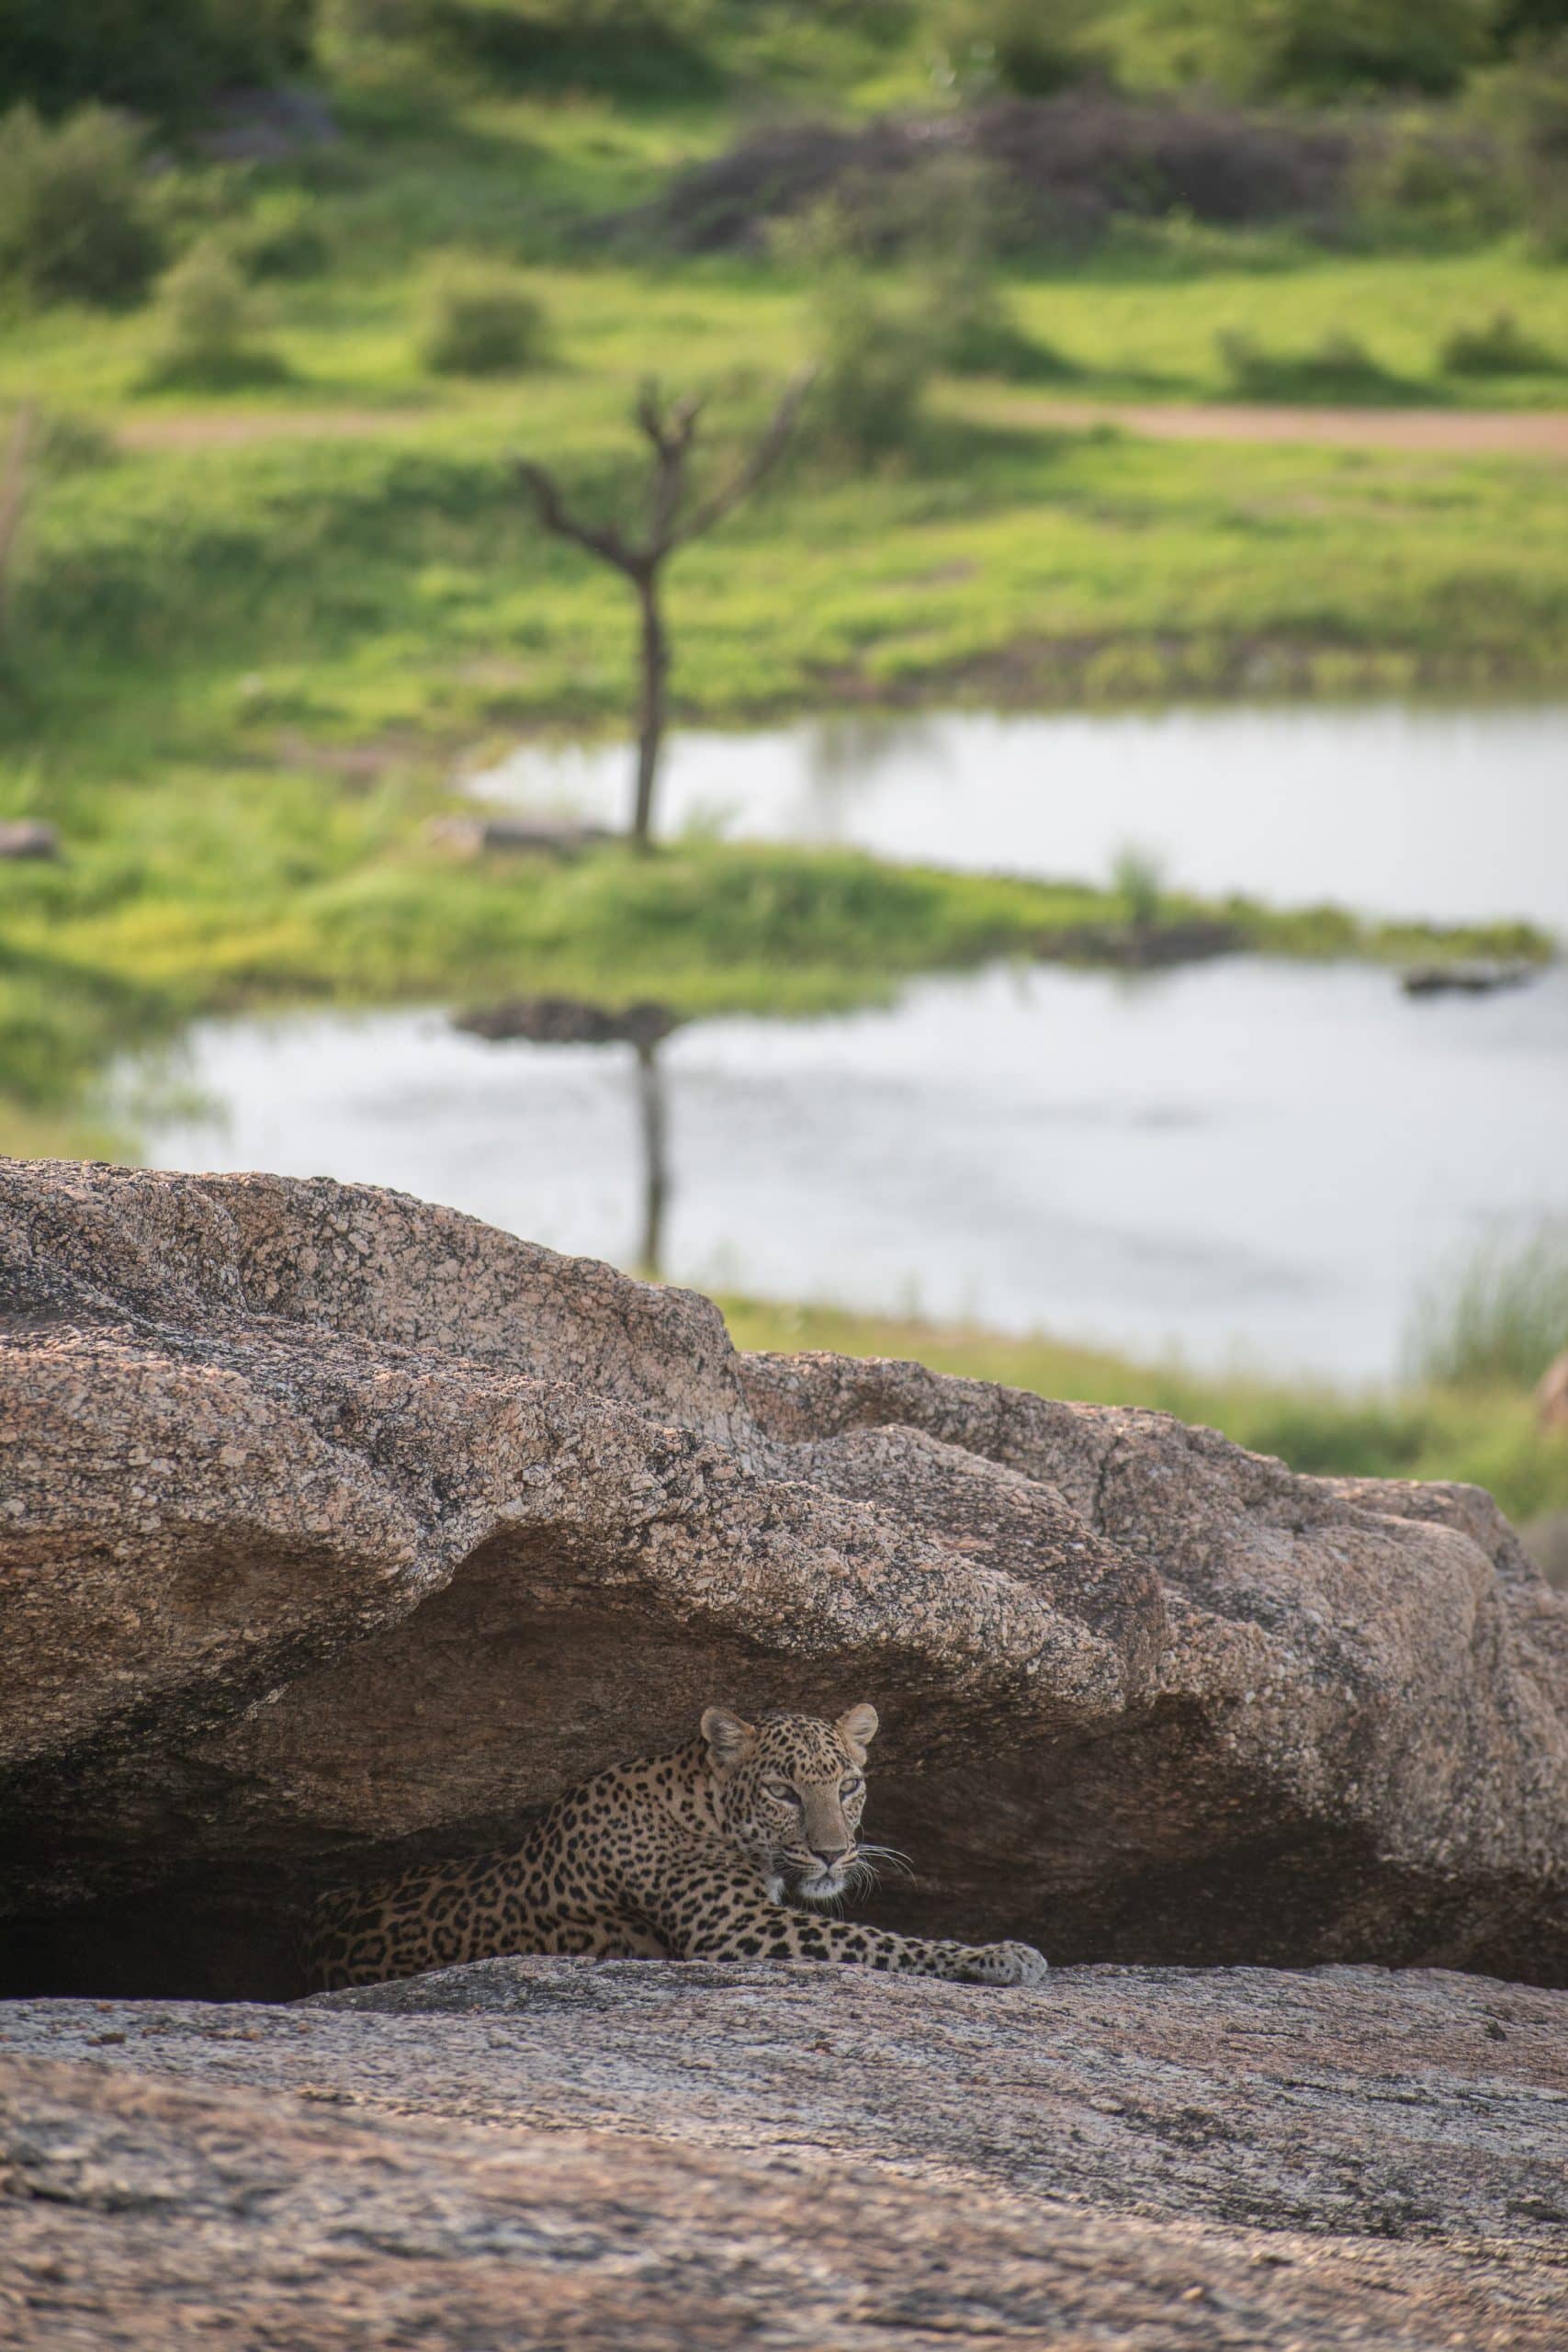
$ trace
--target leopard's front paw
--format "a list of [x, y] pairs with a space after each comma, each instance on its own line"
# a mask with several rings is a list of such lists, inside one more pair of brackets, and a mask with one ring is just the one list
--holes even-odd
[[972, 1980], [1004, 1986], [1028, 1986], [1044, 1984], [1049, 1974], [1049, 1963], [1035, 1948], [1021, 1941], [1008, 1940], [976, 1948], [973, 1955]]

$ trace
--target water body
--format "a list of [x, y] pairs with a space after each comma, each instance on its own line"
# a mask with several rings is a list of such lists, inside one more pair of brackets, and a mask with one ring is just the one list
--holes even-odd
[[1082, 1337], [1140, 1353], [1360, 1381], [1392, 1377], [1413, 1292], [1434, 1267], [1498, 1227], [1568, 1206], [1568, 972], [1557, 968], [1517, 994], [1411, 1001], [1386, 971], [1241, 959], [1141, 977], [1011, 967], [914, 984], [892, 1009], [796, 1023], [724, 1019], [691, 1025], [640, 1064], [630, 1047], [495, 1046], [453, 1031], [441, 1012], [309, 1015], [203, 1023], [191, 1033], [183, 1076], [213, 1102], [215, 1116], [171, 1112], [143, 1125], [153, 1164], [329, 1175], [403, 1188], [545, 1243], [635, 1266], [652, 1245], [667, 1279]]
[[[1416, 709], [1401, 706], [1181, 708], [1160, 714], [1003, 716], [967, 713], [881, 720], [840, 718], [747, 733], [682, 732], [671, 738], [661, 787], [660, 818], [668, 831], [715, 821], [739, 836], [852, 842], [885, 855], [986, 870], [1099, 880], [1128, 843], [1160, 854], [1171, 886], [1215, 895], [1235, 890], [1280, 905], [1332, 901], [1370, 913], [1453, 921], [1525, 917], [1568, 936], [1568, 704]], [[492, 801], [535, 809], [570, 808], [619, 826], [629, 806], [629, 753], [621, 747], [523, 748], [476, 782]]]

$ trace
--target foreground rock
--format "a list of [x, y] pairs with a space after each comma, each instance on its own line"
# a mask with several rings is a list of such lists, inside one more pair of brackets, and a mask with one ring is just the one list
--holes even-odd
[[1442, 1974], [1074, 1971], [1043, 1993], [994, 1993], [812, 1967], [734, 1968], [502, 1962], [293, 2008], [49, 2002], [0, 2010], [0, 2333], [17, 2346], [171, 2345], [225, 2342], [368, 2346], [824, 2345], [929, 2346], [1015, 2341], [1171, 2346], [1541, 2346], [1558, 2344], [1568, 2301], [1561, 2154], [1568, 2101], [1568, 1998]]
[[684, 1736], [704, 1702], [879, 1705], [873, 1833], [916, 1854], [920, 1880], [880, 1905], [889, 1925], [1038, 1941], [1055, 1958], [1435, 1961], [1550, 1983], [1568, 1975], [1568, 1618], [1486, 1497], [1470, 1489], [1306, 1479], [1163, 1416], [1063, 1405], [900, 1364], [737, 1355], [710, 1304], [517, 1242], [452, 1213], [361, 1187], [9, 1163], [0, 1167], [0, 1380], [4, 1380], [0, 1678], [11, 1990], [289, 1992], [294, 1923], [320, 1879], [510, 1835], [531, 1808], [605, 1759]]

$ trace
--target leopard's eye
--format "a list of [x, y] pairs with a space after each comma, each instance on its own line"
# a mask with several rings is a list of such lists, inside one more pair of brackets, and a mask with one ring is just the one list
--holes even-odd
[[766, 1792], [773, 1801], [798, 1806], [800, 1801], [795, 1790], [788, 1784], [775, 1782], [767, 1785]]
[[852, 1776], [843, 1781], [840, 1794], [847, 1797], [859, 1793], [864, 1787], [863, 1778], [858, 1776]]

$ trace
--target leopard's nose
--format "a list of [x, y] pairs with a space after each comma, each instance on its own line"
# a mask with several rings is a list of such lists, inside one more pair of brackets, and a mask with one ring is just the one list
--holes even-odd
[[850, 1850], [850, 1847], [845, 1843], [830, 1849], [812, 1849], [813, 1856], [825, 1866], [829, 1867], [842, 1860]]

